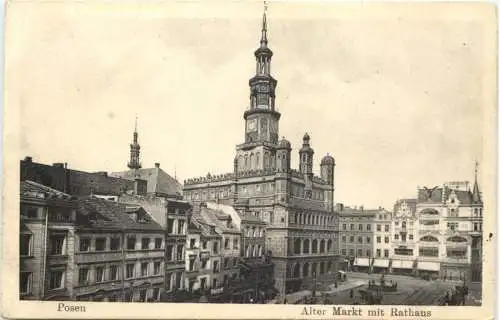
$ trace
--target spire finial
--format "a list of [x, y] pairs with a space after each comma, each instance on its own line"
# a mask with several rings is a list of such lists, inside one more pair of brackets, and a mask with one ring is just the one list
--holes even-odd
[[135, 121], [134, 132], [137, 132], [137, 129], [138, 117], [136, 112], [135, 117]]
[[475, 181], [477, 181], [477, 177], [478, 169], [479, 164], [477, 160], [475, 162]]
[[261, 44], [263, 45], [267, 45], [267, 17], [268, 1], [266, 0], [264, 2], [264, 8], [262, 24], [262, 29]]

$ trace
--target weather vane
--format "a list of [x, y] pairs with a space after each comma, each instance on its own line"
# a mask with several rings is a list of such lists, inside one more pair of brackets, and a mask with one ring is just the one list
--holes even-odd
[[268, 1], [266, 0], [264, 2], [264, 13], [267, 13], [268, 3]]

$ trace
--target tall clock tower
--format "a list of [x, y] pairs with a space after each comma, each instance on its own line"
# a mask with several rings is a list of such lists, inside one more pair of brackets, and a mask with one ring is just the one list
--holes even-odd
[[244, 113], [244, 118], [246, 122], [245, 137], [245, 143], [257, 142], [261, 141], [276, 144], [278, 140], [278, 125], [280, 114], [275, 109], [275, 93], [277, 82], [271, 75], [271, 60], [274, 53], [268, 48], [267, 29], [267, 21], [266, 12], [264, 12], [262, 24], [260, 47], [255, 51], [256, 63], [256, 75], [249, 80], [250, 92], [250, 108]]
[[256, 60], [256, 67], [255, 74], [249, 81], [250, 90], [249, 103], [249, 108], [244, 112], [245, 126], [245, 142], [237, 147], [238, 171], [259, 170], [264, 170], [276, 167], [276, 150], [278, 142], [279, 132], [279, 121], [281, 114], [275, 108], [275, 92], [278, 81], [271, 76], [271, 60], [274, 53], [268, 48], [267, 27], [267, 20], [266, 11], [264, 11], [262, 23], [260, 46], [254, 53]]

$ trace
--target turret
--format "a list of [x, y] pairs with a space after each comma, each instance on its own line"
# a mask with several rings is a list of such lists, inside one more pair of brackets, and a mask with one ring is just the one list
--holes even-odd
[[334, 173], [335, 161], [333, 157], [328, 154], [322, 159], [320, 166], [321, 176], [321, 178], [331, 185], [334, 185]]
[[141, 168], [140, 157], [140, 146], [138, 142], [137, 120], [136, 116], [135, 123], [135, 127], [133, 135], [133, 140], [131, 144], [130, 145], [130, 159], [128, 163], [128, 167], [131, 169], [139, 169]]
[[291, 158], [290, 160], [291, 152], [291, 146], [290, 142], [283, 137], [282, 140], [279, 141], [278, 146], [276, 152], [276, 168], [278, 172], [289, 172], [291, 165]]
[[299, 151], [300, 160], [299, 161], [300, 167], [300, 171], [302, 174], [306, 174], [308, 175], [313, 173], [313, 159], [314, 151], [310, 146], [310, 137], [306, 132], [303, 138], [303, 145], [301, 149]]

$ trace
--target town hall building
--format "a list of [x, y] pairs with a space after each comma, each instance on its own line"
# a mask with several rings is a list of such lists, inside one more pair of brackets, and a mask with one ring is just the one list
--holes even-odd
[[291, 169], [292, 146], [290, 142], [283, 138], [279, 140], [279, 122], [282, 115], [276, 109], [275, 101], [277, 82], [271, 75], [271, 60], [274, 54], [268, 46], [266, 12], [263, 17], [260, 45], [255, 52], [256, 62], [256, 74], [249, 80], [250, 92], [250, 107], [244, 112], [245, 128], [244, 141], [236, 147], [233, 172], [184, 180], [183, 198], [193, 203], [214, 202], [233, 206], [238, 210], [250, 212], [267, 223], [267, 232], [266, 247], [275, 266], [275, 287], [283, 294], [311, 288], [314, 278], [333, 278], [336, 273], [338, 260], [338, 217], [334, 211], [334, 179], [335, 159], [329, 155], [324, 156], [320, 163], [320, 176], [314, 175], [314, 152], [309, 135], [305, 132], [299, 153], [299, 170]]

